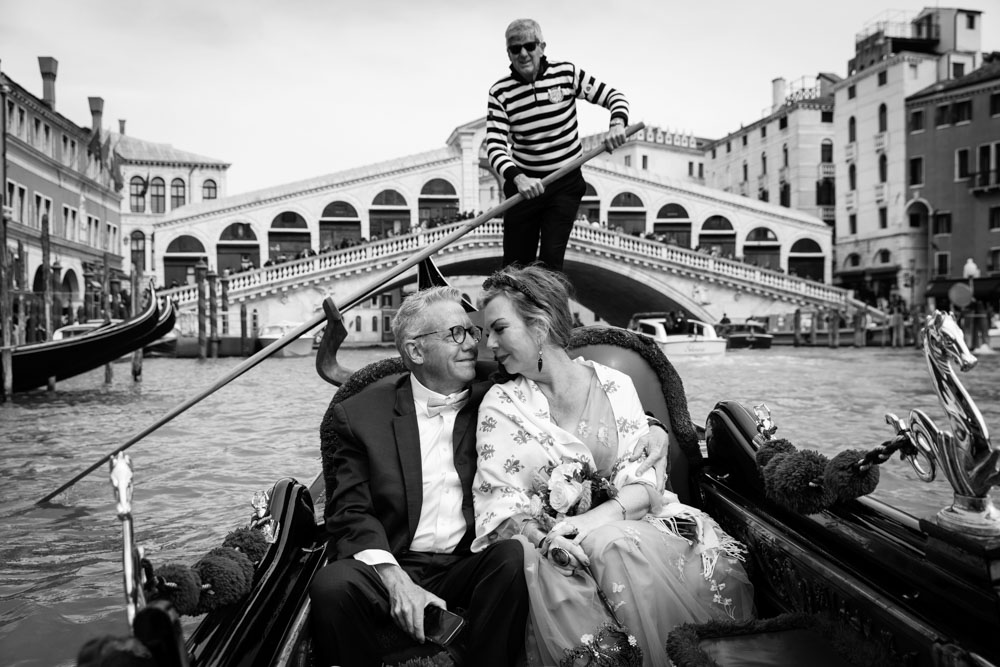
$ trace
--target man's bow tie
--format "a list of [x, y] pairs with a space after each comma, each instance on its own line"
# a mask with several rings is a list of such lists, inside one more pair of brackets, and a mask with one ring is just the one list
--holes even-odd
[[433, 397], [429, 397], [427, 403], [427, 409], [430, 416], [433, 417], [439, 415], [443, 410], [448, 409], [461, 410], [467, 402], [470, 394], [470, 389], [465, 390], [452, 394], [444, 398]]

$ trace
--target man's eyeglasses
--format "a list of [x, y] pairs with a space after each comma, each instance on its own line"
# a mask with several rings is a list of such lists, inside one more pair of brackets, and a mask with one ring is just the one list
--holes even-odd
[[524, 43], [508, 45], [507, 49], [512, 56], [515, 56], [519, 54], [522, 48], [526, 49], [528, 53], [533, 53], [539, 44], [538, 40]]
[[467, 328], [460, 325], [457, 325], [445, 330], [440, 330], [427, 332], [411, 337], [414, 339], [438, 333], [448, 333], [453, 342], [460, 345], [465, 342], [467, 335], [472, 337], [473, 340], [478, 343], [482, 339], [483, 329], [475, 325]]

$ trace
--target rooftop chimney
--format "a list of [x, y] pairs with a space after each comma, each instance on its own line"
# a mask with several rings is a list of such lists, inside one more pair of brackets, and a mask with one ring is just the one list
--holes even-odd
[[119, 134], [124, 136], [126, 133], [126, 120], [124, 119], [119, 119]]
[[38, 57], [39, 65], [43, 82], [43, 94], [42, 101], [50, 108], [55, 109], [55, 82], [57, 74], [58, 61], [52, 57]]
[[102, 97], [89, 97], [88, 99], [91, 113], [92, 115], [92, 130], [95, 132], [101, 132], [104, 101]]
[[772, 80], [772, 112], [777, 110], [784, 105], [787, 94], [787, 87], [785, 79], [783, 77], [779, 77]]

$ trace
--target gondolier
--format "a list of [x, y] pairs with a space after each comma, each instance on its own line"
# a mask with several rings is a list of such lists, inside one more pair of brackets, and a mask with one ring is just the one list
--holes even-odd
[[539, 180], [570, 162], [582, 153], [575, 102], [578, 98], [606, 108], [611, 112], [610, 127], [605, 141], [608, 151], [625, 144], [629, 107], [624, 94], [591, 76], [571, 62], [550, 62], [544, 57], [545, 43], [538, 23], [530, 19], [517, 19], [508, 26], [505, 37], [511, 73], [494, 84], [489, 91], [486, 136], [487, 155], [493, 169], [502, 177], [505, 197], [520, 193], [527, 200], [511, 208], [504, 217], [504, 267], [513, 263], [526, 265], [538, 259], [553, 269], [561, 271], [566, 248], [586, 185], [579, 168], [546, 187]]

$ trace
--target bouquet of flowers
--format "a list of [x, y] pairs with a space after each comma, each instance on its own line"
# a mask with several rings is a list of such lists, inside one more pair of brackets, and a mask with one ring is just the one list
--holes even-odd
[[[554, 524], [568, 517], [579, 515], [617, 495], [618, 490], [610, 481], [598, 475], [589, 462], [564, 458], [560, 463], [544, 466], [534, 473], [529, 497], [530, 505], [529, 512], [547, 532]], [[613, 622], [603, 624], [595, 633], [582, 635], [580, 645], [564, 649], [565, 654], [560, 663], [561, 667], [640, 666], [643, 661], [643, 653], [635, 638], [620, 620], [611, 604], [595, 579], [599, 596]], [[593, 578], [589, 567], [584, 567], [585, 571]]]
[[589, 462], [572, 459], [563, 459], [561, 463], [548, 465], [540, 468], [534, 473], [529, 498], [530, 503], [529, 512], [539, 523], [542, 529], [548, 531], [557, 522], [567, 517], [581, 514], [617, 495], [617, 490], [610, 481], [598, 475]]

